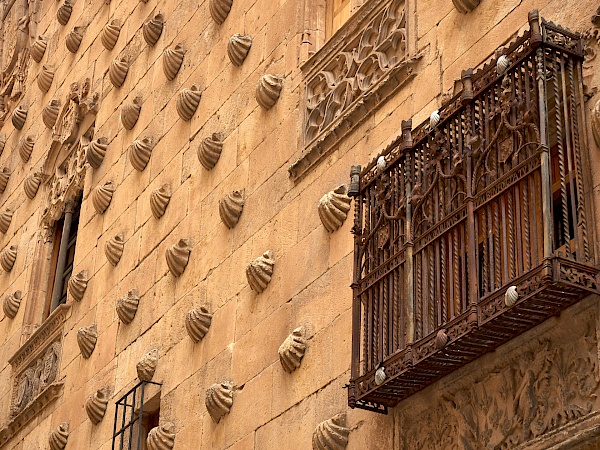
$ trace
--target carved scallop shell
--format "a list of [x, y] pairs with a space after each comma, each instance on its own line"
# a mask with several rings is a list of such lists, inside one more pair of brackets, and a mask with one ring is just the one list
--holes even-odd
[[255, 292], [260, 293], [264, 291], [270, 282], [272, 277], [275, 262], [272, 251], [268, 250], [261, 256], [250, 263], [246, 269], [246, 275], [250, 286]]
[[140, 114], [142, 106], [142, 101], [141, 97], [136, 97], [133, 101], [125, 104], [122, 108], [120, 116], [122, 124], [127, 130], [131, 130], [136, 124]]
[[144, 355], [142, 357], [139, 361], [136, 366], [138, 377], [141, 381], [151, 381], [154, 375], [157, 366], [159, 354], [157, 349], [153, 349]]
[[238, 190], [226, 195], [219, 203], [219, 211], [221, 219], [226, 226], [231, 229], [237, 224], [242, 213], [245, 201], [245, 190]]
[[52, 129], [56, 123], [59, 113], [60, 104], [61, 104], [60, 100], [53, 99], [42, 109], [42, 119], [44, 123], [47, 128]]
[[346, 188], [342, 185], [324, 195], [319, 201], [318, 210], [321, 221], [328, 232], [332, 232], [338, 229], [344, 222], [350, 209], [351, 198], [346, 195]]
[[3, 303], [3, 309], [6, 316], [11, 319], [15, 318], [18, 312], [22, 298], [22, 291], [18, 290], [13, 293], [6, 296]]
[[185, 324], [187, 332], [194, 342], [200, 342], [205, 336], [211, 325], [212, 319], [212, 315], [204, 305], [199, 308], [191, 310], [186, 313]]
[[274, 106], [278, 99], [279, 99], [282, 88], [283, 78], [277, 76], [272, 74], [266, 74], [261, 77], [256, 88], [256, 99], [258, 103], [263, 109], [267, 110]]
[[232, 6], [233, 0], [210, 0], [209, 6], [209, 10], [212, 17], [215, 22], [219, 25], [223, 23], [227, 17], [230, 11]]
[[83, 357], [87, 359], [90, 357], [94, 350], [97, 342], [98, 336], [97, 327], [94, 323], [92, 325], [79, 328], [77, 334], [77, 342]]
[[136, 314], [139, 305], [140, 299], [137, 289], [133, 289], [128, 292], [126, 296], [119, 298], [116, 303], [116, 311], [119, 318], [124, 324], [128, 324], [132, 322]]
[[191, 241], [188, 239], [180, 239], [177, 243], [168, 247], [165, 253], [167, 262], [169, 269], [174, 276], [178, 277], [182, 275], [189, 261], [190, 254], [192, 250]]
[[9, 272], [11, 271], [13, 267], [16, 260], [18, 247], [15, 245], [11, 245], [4, 248], [0, 253], [0, 265], [4, 271]]
[[175, 425], [170, 422], [165, 422], [149, 431], [147, 439], [147, 446], [148, 450], [170, 450], [174, 447], [175, 437]]
[[0, 233], [5, 234], [7, 231], [10, 225], [14, 213], [12, 209], [11, 208], [7, 208], [6, 210], [0, 213]]
[[496, 63], [496, 70], [499, 76], [500, 75], [504, 75], [504, 74], [510, 66], [510, 60], [505, 56], [507, 55], [501, 55], [498, 59]]
[[429, 120], [429, 125], [430, 129], [432, 129], [436, 128], [439, 123], [441, 119], [441, 114], [440, 116], [439, 110], [434, 110], [431, 114]]
[[436, 348], [439, 350], [443, 349], [448, 343], [450, 338], [449, 337], [445, 329], [440, 329], [437, 334], [436, 336], [435, 343]]
[[44, 55], [47, 48], [48, 38], [40, 34], [35, 40], [31, 46], [30, 50], [30, 54], [32, 58], [36, 63], [40, 63]]
[[112, 50], [115, 46], [119, 37], [121, 28], [121, 25], [118, 19], [114, 19], [107, 23], [104, 27], [101, 33], [101, 41], [104, 47], [108, 50]]
[[200, 162], [206, 170], [211, 170], [215, 166], [219, 159], [223, 148], [223, 135], [218, 132], [212, 134], [212, 136], [203, 139], [198, 150], [198, 158]]
[[86, 151], [86, 159], [92, 168], [97, 169], [99, 168], [103, 161], [108, 147], [108, 139], [105, 137], [101, 137], [91, 141], [87, 146]]
[[385, 368], [382, 366], [376, 370], [375, 375], [375, 384], [378, 386], [382, 385], [385, 381], [387, 377], [386, 373], [385, 372]]
[[591, 115], [591, 123], [593, 135], [596, 145], [600, 148], [600, 99], [595, 105], [592, 110]]
[[304, 356], [307, 346], [305, 336], [305, 330], [302, 326], [295, 329], [284, 341], [279, 348], [278, 352], [281, 364], [286, 372], [291, 373], [300, 367], [301, 361]]
[[71, 16], [73, 8], [73, 4], [72, 0], [65, 0], [65, 2], [58, 8], [57, 13], [57, 20], [61, 25], [65, 26], [68, 22]]
[[183, 120], [187, 121], [191, 120], [197, 109], [202, 95], [199, 84], [193, 84], [190, 88], [186, 88], [182, 90], [178, 96], [176, 105], [176, 109], [179, 115]]
[[460, 13], [465, 14], [469, 13], [470, 12], [478, 6], [480, 2], [480, 0], [452, 0], [455, 7]]
[[517, 286], [511, 286], [506, 290], [505, 295], [505, 305], [510, 308], [511, 307], [515, 305], [519, 297], [518, 291], [517, 290]]
[[64, 450], [67, 444], [68, 439], [69, 435], [69, 423], [65, 422], [60, 425], [50, 433], [49, 438], [49, 444], [51, 450]]
[[107, 258], [111, 265], [116, 266], [119, 262], [122, 256], [124, 248], [124, 236], [121, 232], [113, 237], [107, 240], [105, 247], [105, 253]]
[[95, 188], [92, 195], [92, 203], [95, 209], [98, 214], [103, 214], [111, 203], [112, 198], [114, 191], [113, 182], [109, 181], [102, 185]]
[[93, 394], [89, 396], [85, 404], [85, 409], [88, 416], [91, 422], [96, 425], [101, 422], [106, 412], [108, 405], [109, 397], [108, 388], [101, 388]]
[[48, 92], [52, 84], [55, 72], [54, 66], [50, 64], [44, 64], [40, 73], [37, 80], [38, 85], [39, 89], [43, 92]]
[[34, 136], [29, 135], [19, 140], [18, 148], [20, 157], [23, 163], [27, 163], [29, 160], [33, 151], [35, 140]]
[[350, 431], [346, 424], [346, 413], [340, 413], [332, 418], [318, 424], [313, 434], [313, 450], [344, 450], [348, 444], [348, 439]]
[[157, 189], [153, 191], [150, 197], [150, 204], [152, 213], [154, 217], [158, 219], [164, 215], [172, 194], [171, 193], [171, 188], [169, 184], [166, 184]]
[[164, 19], [162, 14], [158, 14], [151, 19], [145, 22], [143, 26], [143, 35], [144, 39], [149, 46], [154, 46], [160, 37], [162, 33], [164, 25]]
[[109, 78], [113, 86], [117, 88], [122, 86], [126, 78], [128, 72], [129, 66], [127, 59], [123, 57], [119, 57], [112, 61], [109, 68]]
[[73, 298], [77, 302], [81, 301], [84, 295], [87, 288], [88, 282], [88, 274], [87, 270], [83, 270], [70, 277], [68, 283], [68, 292]]
[[129, 154], [131, 163], [134, 168], [139, 171], [143, 171], [147, 165], [151, 156], [152, 151], [154, 147], [154, 141], [152, 137], [146, 137], [141, 140], [136, 140], [130, 145], [130, 149]]
[[252, 43], [252, 37], [247, 35], [235, 34], [230, 38], [228, 45], [227, 50], [229, 58], [234, 66], [240, 66], [242, 65], [250, 50]]
[[4, 134], [0, 134], [0, 154], [1, 156], [5, 148], [6, 144], [6, 137]]
[[40, 174], [35, 172], [25, 178], [23, 186], [26, 195], [29, 199], [33, 200], [38, 192], [40, 184], [41, 184], [42, 178]]
[[22, 129], [25, 123], [28, 113], [28, 108], [25, 104], [21, 104], [16, 107], [12, 115], [12, 123], [14, 127], [18, 130]]
[[181, 43], [172, 48], [168, 48], [164, 51], [163, 56], [163, 70], [165, 75], [168, 80], [173, 80], [176, 76], [182, 65], [185, 53], [183, 45]]
[[227, 414], [229, 413], [233, 403], [233, 396], [234, 386], [233, 382], [225, 381], [227, 382], [217, 383], [212, 385], [206, 390], [205, 399], [205, 405], [212, 419], [217, 423]]
[[11, 174], [10, 170], [7, 167], [3, 167], [0, 171], [0, 193], [3, 193], [5, 190]]
[[76, 53], [78, 50], [81, 43], [83, 39], [83, 34], [86, 28], [77, 26], [67, 35], [65, 41], [67, 49], [72, 53]]

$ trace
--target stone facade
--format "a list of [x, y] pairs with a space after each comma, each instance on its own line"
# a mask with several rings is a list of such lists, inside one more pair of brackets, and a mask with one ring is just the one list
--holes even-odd
[[[527, 27], [528, 12], [537, 7], [541, 16], [583, 34], [587, 48], [583, 74], [586, 117], [586, 198], [596, 202], [589, 232], [596, 235], [600, 221], [600, 116], [599, 71], [600, 22], [597, 2], [546, 0], [351, 0], [352, 17], [326, 41], [327, 0], [65, 0], [18, 0], [1, 2], [0, 67], [0, 211], [12, 210], [12, 216], [0, 238], [4, 271], [0, 271], [0, 297], [21, 293], [15, 316], [0, 316], [0, 448], [23, 450], [42, 448], [111, 449], [116, 402], [144, 378], [161, 385], [148, 385], [146, 412], [161, 412], [147, 448], [248, 450], [329, 448], [368, 449], [588, 449], [600, 447], [599, 299], [593, 296], [403, 401], [386, 416], [348, 407], [345, 386], [350, 377], [353, 246], [346, 188], [351, 165], [368, 163], [401, 133], [401, 120], [423, 122], [451, 96], [462, 70], [479, 65]], [[56, 223], [81, 198], [77, 242], [67, 302], [48, 314], [53, 279]], [[78, 345], [78, 330], [94, 325], [94, 350], [85, 358]], [[599, 261], [600, 248], [591, 249]]]

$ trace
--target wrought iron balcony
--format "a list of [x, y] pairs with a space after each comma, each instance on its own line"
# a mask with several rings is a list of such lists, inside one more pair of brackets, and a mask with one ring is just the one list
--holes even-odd
[[587, 219], [592, 217], [584, 195], [584, 161], [588, 146], [583, 126], [581, 64], [584, 56], [579, 36], [543, 20], [534, 11], [529, 16], [529, 29], [477, 71], [463, 71], [462, 90], [426, 122], [413, 130], [410, 120], [402, 123], [402, 135], [362, 171], [355, 169], [350, 192], [355, 196], [352, 371], [349, 389], [349, 406], [382, 412], [430, 384], [528, 330], [599, 289], [599, 271], [595, 262]]

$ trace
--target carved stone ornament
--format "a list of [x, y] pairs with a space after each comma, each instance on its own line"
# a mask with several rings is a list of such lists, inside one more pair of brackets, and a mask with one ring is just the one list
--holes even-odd
[[104, 184], [96, 187], [92, 193], [92, 203], [95, 209], [98, 214], [103, 214], [111, 203], [112, 197], [114, 193], [114, 187], [112, 181], [109, 181]]
[[18, 143], [18, 150], [21, 160], [26, 164], [29, 160], [33, 151], [34, 146], [35, 142], [35, 136], [29, 135], [21, 138]]
[[479, 5], [480, 1], [481, 0], [452, 0], [455, 7], [460, 13], [465, 14], [469, 13], [473, 10]]
[[163, 70], [165, 75], [168, 80], [173, 80], [176, 76], [180, 69], [182, 65], [185, 54], [184, 46], [180, 43], [173, 48], [168, 48], [164, 50], [163, 57]]
[[144, 39], [149, 46], [154, 46], [160, 37], [162, 33], [164, 25], [164, 19], [162, 14], [157, 14], [152, 18], [144, 23], [143, 28], [143, 35]]
[[31, 200], [34, 199], [39, 189], [42, 179], [41, 175], [37, 172], [33, 172], [25, 178], [23, 185], [26, 196]]
[[217, 423], [227, 414], [229, 413], [233, 403], [234, 383], [229, 381], [214, 384], [206, 390], [205, 403], [207, 409], [212, 419]]
[[50, 433], [49, 438], [49, 444], [51, 450], [64, 450], [67, 444], [68, 439], [69, 435], [69, 423], [65, 422], [60, 425]]
[[165, 253], [166, 258], [169, 269], [174, 276], [178, 277], [182, 275], [189, 261], [190, 254], [192, 250], [191, 240], [187, 239], [180, 239], [177, 243], [168, 247]]
[[519, 298], [519, 294], [516, 286], [511, 286], [506, 290], [505, 295], [505, 305], [510, 308], [510, 307], [514, 306]]
[[157, 366], [159, 354], [158, 349], [154, 349], [142, 356], [142, 357], [136, 366], [138, 377], [141, 381], [151, 381], [154, 375]]
[[57, 121], [60, 110], [60, 106], [61, 102], [57, 99], [53, 99], [42, 109], [42, 119], [45, 125], [48, 129], [52, 129]]
[[124, 324], [128, 324], [132, 322], [136, 314], [139, 305], [140, 299], [137, 289], [133, 289], [128, 292], [125, 296], [118, 299], [116, 303], [116, 311], [119, 318]]
[[48, 64], [44, 64], [38, 76], [37, 83], [40, 90], [45, 93], [49, 91], [52, 84], [55, 72], [55, 68], [54, 65]]
[[122, 256], [124, 249], [124, 236], [121, 232], [113, 237], [107, 240], [105, 246], [105, 252], [107, 259], [111, 265], [116, 266], [119, 262]]
[[197, 109], [202, 95], [201, 89], [198, 84], [194, 84], [189, 88], [184, 88], [179, 94], [177, 99], [176, 108], [178, 114], [183, 120], [187, 121], [191, 120]]
[[57, 13], [57, 20], [61, 26], [65, 26], [68, 22], [71, 16], [73, 8], [73, 0], [65, 0], [65, 2], [58, 8]]
[[175, 425], [170, 422], [165, 422], [156, 427], [151, 429], [147, 438], [147, 446], [148, 450], [170, 450], [174, 447], [175, 437]]
[[252, 43], [252, 37], [248, 35], [235, 34], [229, 39], [227, 50], [230, 61], [236, 66], [240, 66], [242, 65], [250, 50]]
[[291, 373], [300, 367], [301, 361], [305, 353], [307, 345], [305, 335], [305, 330], [302, 326], [295, 329], [284, 341], [279, 348], [278, 352], [281, 364], [286, 372]]
[[77, 26], [66, 36], [65, 42], [67, 49], [72, 53], [76, 53], [78, 50], [83, 39], [83, 35], [85, 31], [85, 27]]
[[6, 135], [2, 134], [0, 134], [0, 157], [3, 153], [6, 145]]
[[108, 50], [112, 50], [115, 46], [119, 37], [121, 29], [121, 25], [118, 19], [114, 19], [107, 23], [104, 27], [101, 33], [101, 41], [104, 47]]
[[88, 162], [92, 168], [97, 169], [101, 166], [106, 154], [108, 146], [108, 139], [105, 137], [101, 137], [91, 141], [87, 146], [86, 151], [86, 158]]
[[25, 123], [28, 113], [28, 108], [25, 104], [21, 104], [14, 109], [12, 116], [12, 123], [14, 127], [18, 130], [22, 129]]
[[130, 130], [134, 127], [138, 120], [139, 116], [141, 112], [142, 104], [142, 97], [135, 97], [132, 102], [128, 102], [122, 107], [120, 115], [122, 123], [126, 130]]
[[344, 222], [350, 209], [351, 198], [346, 193], [346, 188], [342, 185], [324, 195], [319, 201], [318, 210], [321, 221], [326, 229], [330, 232], [336, 231]]
[[600, 100], [598, 100], [595, 105], [592, 111], [591, 116], [591, 122], [593, 135], [596, 145], [600, 148]]
[[0, 193], [3, 193], [5, 190], [11, 174], [10, 170], [6, 167], [2, 167], [0, 171]]
[[0, 253], [0, 265], [5, 272], [10, 272], [12, 269], [16, 260], [18, 247], [15, 245], [9, 245], [3, 249]]
[[201, 307], [188, 311], [185, 318], [185, 324], [187, 332], [194, 342], [200, 342], [205, 336], [211, 326], [212, 316], [207, 307], [201, 305]]
[[263, 109], [267, 110], [273, 107], [278, 100], [283, 86], [283, 78], [277, 76], [272, 74], [266, 74], [261, 77], [256, 88], [256, 99], [258, 103]]
[[206, 170], [211, 170], [215, 166], [219, 159], [223, 148], [223, 135], [219, 132], [215, 132], [210, 137], [204, 138], [200, 144], [198, 151], [198, 158], [200, 162]]
[[272, 277], [275, 262], [274, 260], [273, 251], [268, 250], [261, 256], [250, 263], [246, 269], [246, 275], [251, 288], [257, 293], [260, 293], [264, 291], [270, 282]]
[[346, 448], [348, 444], [350, 430], [346, 424], [346, 413], [340, 413], [332, 418], [318, 424], [313, 434], [312, 445], [314, 450], [342, 450]]
[[88, 270], [83, 270], [70, 277], [68, 283], [68, 291], [71, 296], [74, 300], [78, 302], [82, 300], [88, 285]]
[[13, 217], [14, 211], [10, 208], [6, 208], [4, 211], [0, 212], [0, 233], [4, 234], [7, 232]]
[[141, 172], [145, 169], [150, 159], [152, 151], [154, 147], [154, 139], [151, 137], [146, 137], [141, 140], [136, 140], [130, 145], [129, 150], [130, 161], [133, 167], [137, 170]]
[[118, 88], [122, 86], [126, 78], [129, 68], [129, 63], [125, 57], [119, 57], [111, 62], [108, 73], [109, 73], [109, 78], [111, 83], [114, 87]]
[[224, 22], [228, 15], [232, 7], [233, 0], [210, 0], [209, 6], [209, 10], [212, 17], [215, 22], [220, 25]]
[[48, 40], [47, 36], [39, 35], [35, 40], [31, 46], [30, 51], [31, 57], [36, 63], [40, 63], [45, 53], [47, 46]]
[[93, 325], [82, 327], [78, 329], [77, 336], [77, 342], [81, 352], [82, 356], [86, 359], [90, 357], [94, 350], [97, 342], [98, 336], [97, 326], [94, 323]]
[[101, 388], [93, 394], [89, 396], [85, 403], [85, 409], [88, 416], [91, 422], [95, 425], [99, 424], [102, 420], [106, 412], [108, 406], [109, 396], [108, 388]]
[[3, 303], [3, 307], [4, 313], [8, 318], [13, 319], [16, 317], [19, 308], [21, 303], [22, 297], [22, 291], [18, 290], [13, 293], [6, 296]]
[[231, 229], [237, 224], [242, 213], [245, 202], [245, 191], [243, 190], [237, 190], [232, 192], [221, 199], [219, 203], [219, 211], [221, 219], [226, 226]]
[[172, 194], [171, 191], [171, 187], [169, 184], [165, 184], [158, 189], [157, 189], [152, 192], [150, 198], [150, 204], [152, 213], [154, 217], [158, 219], [164, 215]]

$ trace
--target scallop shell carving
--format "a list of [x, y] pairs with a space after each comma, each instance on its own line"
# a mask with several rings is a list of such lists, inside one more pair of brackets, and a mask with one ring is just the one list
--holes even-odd
[[441, 114], [440, 116], [439, 110], [435, 110], [431, 113], [429, 121], [430, 130], [436, 128], [439, 123], [441, 119]]
[[73, 8], [73, 2], [70, 0], [65, 0], [65, 2], [58, 8], [57, 13], [57, 20], [61, 25], [65, 26], [68, 22], [71, 16]]
[[111, 265], [116, 266], [119, 262], [122, 256], [124, 248], [124, 236], [121, 232], [108, 240], [105, 245], [105, 253], [107, 258]]
[[184, 48], [182, 44], [178, 44], [173, 48], [168, 48], [164, 51], [163, 56], [163, 70], [165, 75], [168, 80], [173, 80], [176, 76], [182, 65], [185, 53]]
[[14, 213], [12, 209], [8, 208], [6, 210], [0, 213], [0, 231], [3, 235], [4, 234], [6, 233], [10, 225]]
[[229, 58], [234, 66], [240, 66], [242, 65], [250, 50], [252, 43], [252, 39], [249, 35], [234, 34], [230, 39], [228, 45], [227, 50]]
[[154, 147], [154, 139], [150, 137], [146, 137], [141, 140], [136, 140], [131, 144], [129, 154], [131, 163], [134, 168], [139, 171], [143, 171], [147, 165], [151, 156], [152, 151]]
[[258, 103], [263, 109], [267, 110], [274, 106], [278, 99], [279, 99], [282, 88], [283, 78], [270, 74], [266, 74], [261, 77], [256, 88], [256, 99]]
[[212, 136], [203, 139], [198, 150], [198, 157], [200, 162], [206, 170], [211, 170], [215, 166], [219, 159], [223, 148], [223, 135], [218, 132], [212, 134]]
[[47, 128], [52, 129], [56, 123], [59, 113], [60, 104], [61, 104], [60, 100], [53, 99], [42, 109], [42, 119], [44, 123]]
[[40, 174], [35, 172], [25, 178], [23, 186], [26, 195], [29, 199], [33, 200], [38, 192], [40, 184], [41, 184], [42, 178]]
[[202, 95], [199, 85], [193, 84], [190, 88], [186, 88], [182, 90], [178, 96], [176, 105], [176, 109], [179, 115], [183, 120], [187, 121], [191, 120], [197, 109]]
[[3, 309], [6, 316], [11, 319], [15, 318], [18, 312], [22, 298], [22, 294], [20, 289], [12, 294], [7, 295], [4, 300], [3, 305]]
[[87, 359], [90, 357], [94, 350], [97, 342], [98, 337], [97, 326], [94, 324], [89, 326], [79, 328], [77, 334], [77, 342], [83, 357]]
[[318, 424], [313, 434], [313, 450], [344, 450], [348, 444], [348, 439], [350, 431], [346, 424], [346, 413], [340, 413], [332, 418]]
[[160, 37], [162, 33], [164, 25], [164, 19], [162, 14], [158, 14], [151, 19], [145, 22], [143, 26], [143, 35], [144, 39], [149, 46], [154, 46]]
[[443, 349], [448, 343], [450, 339], [445, 329], [440, 329], [437, 334], [436, 336], [435, 343], [436, 348], [439, 350]]
[[103, 214], [106, 210], [110, 204], [114, 191], [114, 187], [112, 182], [108, 181], [103, 185], [96, 187], [92, 195], [92, 203], [95, 209], [98, 214]]
[[124, 58], [117, 58], [111, 62], [109, 69], [109, 78], [113, 86], [117, 88], [122, 86], [126, 78], [128, 72], [129, 66], [128, 61]]
[[505, 295], [505, 305], [510, 308], [511, 307], [515, 305], [519, 297], [518, 291], [516, 286], [511, 286], [506, 290]]
[[86, 28], [77, 26], [67, 35], [65, 43], [68, 50], [72, 53], [76, 53], [83, 39], [83, 34]]
[[150, 204], [152, 213], [154, 217], [158, 219], [164, 215], [172, 194], [170, 185], [166, 184], [161, 187], [153, 191], [150, 198]]
[[378, 386], [382, 385], [385, 381], [387, 377], [386, 373], [385, 372], [385, 368], [382, 366], [376, 370], [375, 375], [375, 384]]
[[3, 167], [0, 171], [0, 193], [3, 193], [5, 190], [11, 174], [10, 170], [7, 167]]
[[175, 425], [170, 422], [165, 422], [149, 431], [147, 439], [147, 446], [148, 450], [170, 450], [174, 447], [175, 437]]
[[304, 356], [307, 346], [305, 336], [305, 331], [304, 327], [298, 327], [286, 338], [279, 348], [278, 352], [281, 364], [286, 372], [291, 373], [300, 367], [301, 361]]
[[0, 134], [0, 154], [1, 156], [5, 148], [6, 144], [6, 137], [4, 134]]
[[99, 424], [102, 420], [106, 412], [108, 405], [109, 397], [108, 388], [101, 388], [93, 394], [89, 396], [85, 404], [85, 409], [88, 416], [91, 422], [95, 425]]
[[44, 55], [47, 48], [48, 38], [40, 34], [35, 40], [31, 46], [30, 53], [31, 57], [36, 63], [40, 63]]
[[133, 289], [128, 292], [126, 296], [119, 298], [116, 303], [116, 311], [119, 318], [124, 324], [128, 324], [132, 322], [136, 314], [139, 305], [140, 299], [137, 289]]
[[50, 64], [44, 64], [40, 73], [37, 80], [38, 85], [39, 89], [43, 92], [48, 92], [52, 84], [55, 72], [54, 66]]
[[28, 162], [31, 156], [35, 142], [34, 136], [28, 135], [28, 136], [20, 139], [18, 145], [20, 158], [24, 163]]
[[230, 11], [232, 6], [233, 0], [210, 0], [209, 7], [210, 13], [214, 21], [219, 25], [223, 23], [227, 17]]
[[4, 271], [9, 272], [11, 271], [13, 267], [16, 260], [18, 247], [15, 245], [11, 245], [4, 248], [0, 253], [0, 265]]
[[115, 46], [119, 37], [121, 28], [121, 25], [118, 19], [114, 19], [107, 23], [104, 27], [101, 33], [101, 41], [104, 47], [108, 50], [112, 50]]
[[260, 293], [264, 291], [270, 282], [272, 277], [275, 262], [272, 251], [268, 250], [261, 256], [250, 263], [246, 269], [246, 275], [250, 286], [255, 292]]
[[92, 168], [98, 169], [102, 163], [105, 157], [107, 151], [108, 145], [108, 139], [105, 137], [101, 137], [91, 141], [87, 146], [86, 151], [86, 159]]
[[185, 324], [187, 332], [194, 342], [200, 342], [205, 336], [211, 325], [212, 319], [212, 315], [204, 305], [199, 308], [191, 310], [186, 313]]
[[242, 213], [245, 201], [245, 190], [238, 190], [226, 195], [219, 203], [219, 211], [221, 219], [226, 226], [231, 229], [237, 224]]
[[227, 414], [229, 413], [233, 403], [233, 397], [234, 385], [232, 382], [226, 381], [227, 382], [217, 383], [212, 385], [206, 390], [205, 403], [207, 409], [212, 419], [217, 423]]
[[14, 127], [18, 130], [22, 129], [25, 123], [28, 113], [28, 108], [26, 105], [20, 104], [14, 111], [12, 115], [12, 123]]
[[321, 221], [328, 232], [332, 232], [338, 229], [344, 222], [350, 209], [351, 198], [346, 195], [346, 188], [342, 185], [324, 195], [319, 201], [318, 210]]
[[600, 147], [600, 99], [595, 105], [592, 110], [591, 115], [591, 121], [592, 131], [595, 142], [598, 147]]
[[64, 450], [67, 444], [68, 439], [69, 435], [69, 423], [65, 422], [52, 431], [49, 436], [49, 444], [51, 450]]
[[125, 104], [122, 109], [120, 115], [122, 124], [127, 130], [131, 130], [136, 124], [140, 114], [142, 105], [142, 100], [140, 97], [136, 97], [133, 101]]
[[470, 12], [478, 6], [480, 2], [480, 0], [452, 0], [455, 7], [460, 13], [465, 14], [469, 13]]
[[87, 288], [88, 282], [88, 274], [87, 270], [83, 270], [72, 276], [71, 276], [68, 282], [68, 292], [73, 298], [77, 302], [81, 301], [84, 295]]
[[189, 261], [190, 254], [192, 250], [191, 241], [188, 239], [180, 239], [177, 243], [168, 247], [165, 253], [167, 262], [169, 269], [174, 276], [178, 277], [182, 275]]
[[139, 361], [136, 366], [138, 377], [141, 381], [151, 381], [154, 375], [157, 366], [159, 354], [157, 349], [153, 349], [144, 355], [142, 357]]
[[506, 56], [507, 55], [501, 55], [498, 59], [496, 63], [496, 70], [498, 74], [499, 75], [503, 75], [507, 70], [510, 66], [511, 62], [510, 61]]

